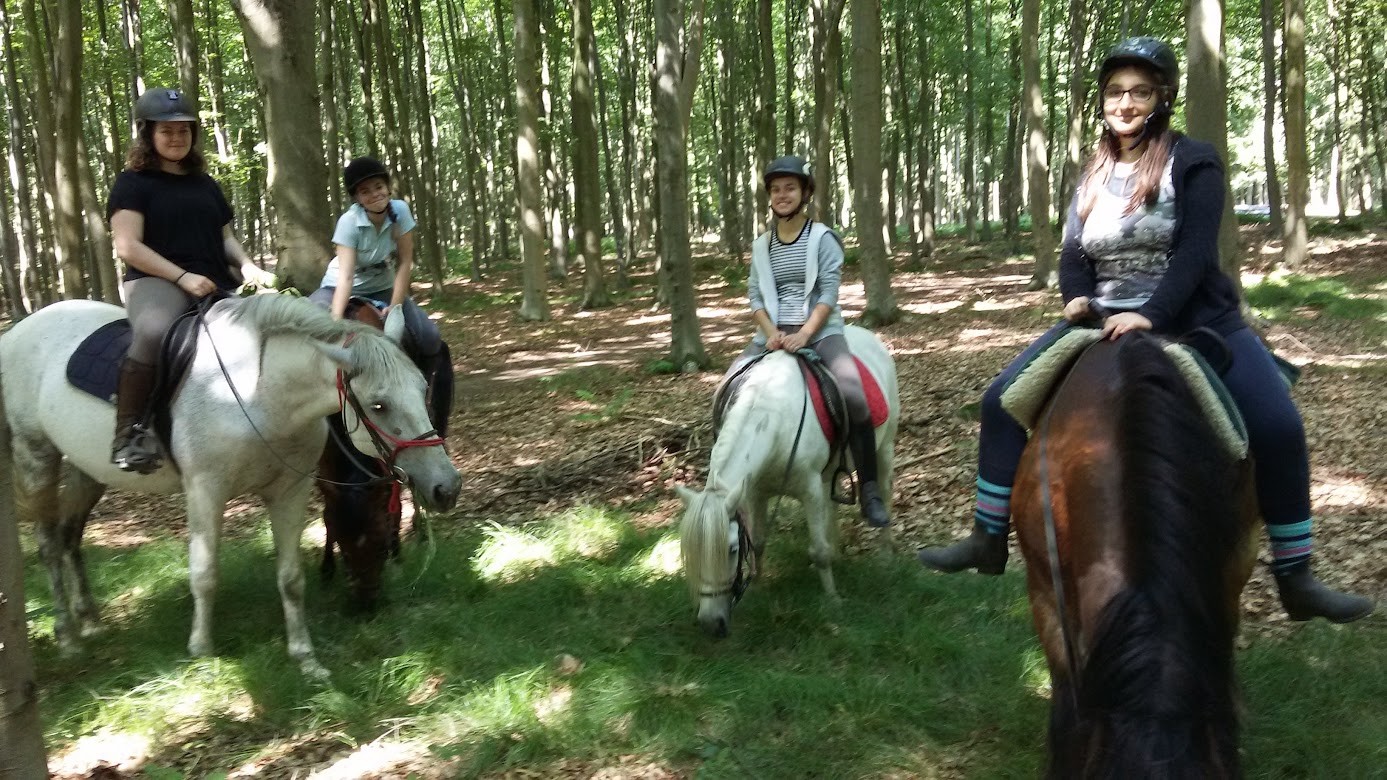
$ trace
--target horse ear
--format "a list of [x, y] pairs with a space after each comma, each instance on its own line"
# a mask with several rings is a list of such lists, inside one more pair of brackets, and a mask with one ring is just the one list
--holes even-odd
[[341, 368], [350, 374], [356, 366], [352, 353], [347, 347], [315, 340], [310, 342], [326, 356]]
[[692, 504], [697, 497], [698, 494], [694, 491], [682, 485], [675, 485], [675, 492], [685, 504]]
[[387, 338], [397, 345], [402, 345], [406, 329], [406, 315], [402, 304], [391, 307], [384, 324], [384, 332]]

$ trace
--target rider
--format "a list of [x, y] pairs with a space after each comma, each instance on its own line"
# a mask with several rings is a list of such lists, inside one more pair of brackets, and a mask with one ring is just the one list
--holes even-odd
[[877, 479], [876, 438], [860, 376], [843, 334], [844, 323], [837, 299], [844, 256], [839, 236], [826, 225], [809, 220], [806, 211], [816, 184], [808, 164], [798, 156], [784, 156], [773, 161], [762, 174], [775, 220], [772, 228], [754, 241], [748, 291], [756, 333], [752, 341], [733, 362], [726, 375], [733, 376], [745, 362], [764, 352], [782, 349], [792, 353], [811, 345], [833, 374], [846, 402], [851, 423], [851, 450], [860, 483], [861, 516], [875, 528], [889, 525], [889, 516]]
[[1071, 204], [1060, 260], [1060, 277], [1065, 319], [1013, 361], [983, 395], [974, 531], [970, 536], [949, 546], [922, 548], [917, 554], [924, 566], [950, 573], [971, 568], [985, 574], [1000, 574], [1006, 563], [1011, 491], [1027, 432], [1001, 408], [1001, 390], [1059, 330], [1090, 315], [1090, 300], [1115, 313], [1106, 319], [1102, 332], [1111, 339], [1137, 329], [1175, 337], [1202, 326], [1221, 334], [1233, 354], [1232, 364], [1222, 378], [1246, 422], [1253, 459], [1257, 498], [1271, 540], [1273, 572], [1283, 607], [1293, 621], [1322, 617], [1341, 624], [1367, 616], [1375, 608], [1369, 599], [1325, 587], [1310, 571], [1311, 531], [1308, 458], [1302, 421], [1267, 349], [1240, 316], [1237, 288], [1219, 269], [1217, 241], [1226, 185], [1222, 165], [1213, 147], [1169, 129], [1178, 87], [1178, 64], [1172, 48], [1155, 38], [1137, 37], [1120, 41], [1103, 60], [1099, 75], [1103, 130]]
[[155, 381], [163, 336], [175, 319], [206, 295], [238, 287], [231, 264], [237, 264], [245, 280], [273, 286], [275, 278], [252, 263], [230, 228], [233, 213], [219, 185], [205, 172], [206, 162], [198, 147], [198, 119], [187, 97], [177, 89], [149, 89], [138, 97], [133, 110], [137, 133], [127, 156], [126, 167], [116, 178], [109, 197], [108, 214], [116, 254], [126, 265], [123, 288], [133, 339], [120, 370], [112, 461], [120, 470], [149, 473], [160, 467], [162, 458], [157, 441], [147, 426], [148, 403]]

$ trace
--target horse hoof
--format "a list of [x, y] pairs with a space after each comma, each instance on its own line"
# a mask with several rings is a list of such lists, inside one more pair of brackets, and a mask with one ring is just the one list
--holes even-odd
[[300, 661], [300, 668], [305, 677], [313, 681], [320, 683], [327, 683], [331, 680], [329, 671], [312, 657], [308, 657]]
[[101, 636], [107, 633], [107, 626], [99, 621], [94, 620], [83, 624], [79, 632], [81, 637], [85, 639]]
[[189, 654], [193, 657], [209, 657], [213, 655], [213, 646], [211, 642], [202, 642], [190, 641], [188, 648]]

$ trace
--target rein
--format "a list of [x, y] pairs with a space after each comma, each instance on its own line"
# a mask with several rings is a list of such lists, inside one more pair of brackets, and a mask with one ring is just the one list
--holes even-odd
[[[339, 411], [346, 412], [345, 402], [349, 402], [358, 419], [365, 422], [377, 449], [390, 474], [377, 480], [391, 479], [397, 485], [392, 491], [392, 502], [398, 501], [398, 487], [406, 478], [403, 472], [394, 462], [400, 452], [411, 447], [443, 445], [444, 441], [435, 430], [430, 430], [417, 439], [403, 440], [392, 436], [378, 427], [364, 412], [359, 401], [339, 367], [337, 374], [337, 385], [339, 396]], [[224, 379], [245, 419], [265, 447], [284, 468], [300, 476], [315, 478], [324, 483], [347, 487], [354, 486], [361, 483], [338, 482], [320, 477], [311, 471], [302, 471], [286, 461], [274, 448], [254, 421], [246, 406], [243, 398], [236, 387], [213, 339], [205, 315], [212, 305], [204, 298], [196, 308], [196, 318], [206, 337]], [[353, 457], [347, 446], [350, 442], [337, 441], [336, 433], [328, 426], [337, 444], [349, 457]], [[386, 447], [383, 440], [395, 443], [396, 448], [385, 457]], [[350, 343], [355, 334], [348, 334], [345, 343]], [[434, 437], [426, 440], [431, 433]]]
[[[1055, 403], [1073, 375], [1072, 367], [1055, 391], [1037, 432], [1039, 478], [1042, 495], [1042, 507], [1051, 580], [1056, 602], [1056, 610], [1066, 657], [1066, 663], [1071, 679], [1070, 693], [1074, 710], [1078, 713], [1080, 680], [1076, 644], [1075, 629], [1071, 628], [1066, 602], [1055, 520], [1053, 512], [1050, 484], [1047, 434]], [[1075, 361], [1081, 359], [1086, 350]]]

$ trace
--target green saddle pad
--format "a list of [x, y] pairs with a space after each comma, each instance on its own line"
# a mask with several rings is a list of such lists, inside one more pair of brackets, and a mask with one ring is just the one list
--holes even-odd
[[[1063, 331], [1031, 359], [1003, 390], [1001, 401], [1004, 410], [1026, 429], [1034, 431], [1044, 405], [1056, 383], [1060, 381], [1084, 350], [1101, 339], [1101, 333], [1098, 329], [1076, 327]], [[1193, 349], [1177, 343], [1165, 343], [1164, 350], [1184, 377], [1202, 411], [1212, 427], [1221, 445], [1234, 458], [1240, 460], [1247, 456], [1248, 444], [1245, 424], [1225, 386], [1205, 360]]]

